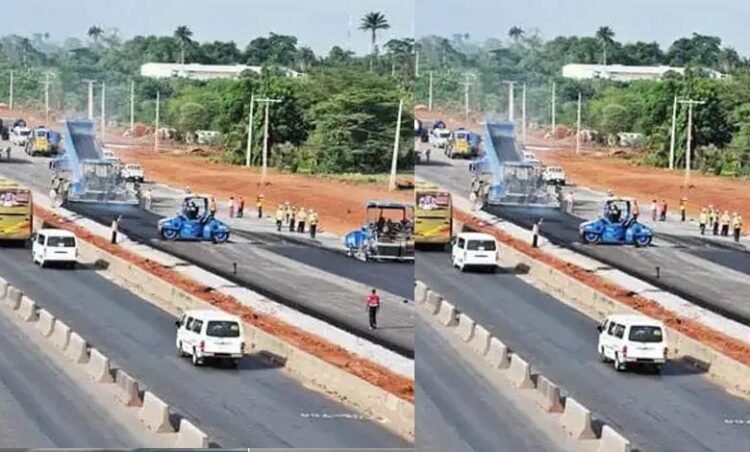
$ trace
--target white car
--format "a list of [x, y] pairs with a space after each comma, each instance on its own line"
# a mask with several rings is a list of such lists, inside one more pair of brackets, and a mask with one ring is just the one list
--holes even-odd
[[549, 184], [564, 185], [566, 184], [566, 175], [564, 171], [561, 167], [557, 166], [547, 166], [543, 171], [542, 176], [545, 182]]
[[662, 322], [657, 321], [645, 316], [627, 314], [629, 315], [613, 315], [606, 318], [597, 328], [599, 332], [598, 345], [598, 351], [602, 362], [613, 361], [615, 369], [619, 371], [625, 370], [628, 365], [647, 366], [658, 372], [667, 360], [668, 349], [667, 345], [666, 330]]
[[77, 262], [78, 254], [78, 245], [76, 237], [72, 232], [60, 229], [42, 229], [38, 231], [33, 239], [32, 250], [32, 258], [34, 263], [38, 263], [42, 268], [51, 263], [62, 264], [70, 268], [74, 268]]
[[493, 272], [496, 270], [498, 256], [496, 239], [489, 234], [481, 233], [464, 232], [458, 234], [453, 243], [452, 250], [452, 265], [464, 272], [468, 268], [480, 268], [487, 269]]
[[207, 359], [215, 359], [227, 362], [231, 367], [237, 367], [244, 354], [245, 348], [243, 324], [239, 317], [218, 310], [191, 310], [184, 313], [176, 323], [177, 328], [176, 341], [177, 352], [180, 357], [191, 356], [193, 364], [197, 366], [204, 364]]
[[446, 129], [438, 129], [434, 131], [433, 145], [439, 148], [443, 148], [447, 147], [451, 137], [451, 132]]
[[30, 129], [26, 127], [17, 127], [13, 129], [10, 139], [13, 144], [20, 146], [25, 146], [28, 141], [29, 141], [31, 133]]
[[144, 183], [144, 171], [142, 167], [138, 164], [126, 164], [121, 171], [122, 178], [129, 182], [135, 182]]

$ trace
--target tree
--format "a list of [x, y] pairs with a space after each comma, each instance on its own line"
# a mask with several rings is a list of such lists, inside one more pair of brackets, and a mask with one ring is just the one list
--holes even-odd
[[297, 61], [298, 56], [297, 45], [297, 38], [293, 36], [270, 33], [269, 37], [259, 37], [252, 40], [246, 47], [244, 57], [248, 65], [275, 65], [287, 67], [294, 67]]
[[510, 28], [508, 32], [508, 36], [516, 42], [522, 37], [524, 33], [523, 29], [517, 26], [514, 26]]
[[377, 31], [382, 30], [389, 29], [390, 27], [385, 17], [385, 15], [379, 12], [371, 12], [362, 17], [359, 29], [365, 31], [369, 31], [371, 34], [371, 52], [370, 69], [372, 69], [373, 59], [377, 51]]
[[174, 33], [174, 37], [176, 38], [180, 45], [181, 56], [180, 63], [185, 65], [185, 45], [190, 43], [193, 33], [188, 26], [183, 25], [177, 27]]
[[613, 30], [608, 26], [602, 26], [597, 30], [596, 34], [596, 38], [601, 42], [603, 55], [602, 64], [606, 66], [607, 62], [607, 47], [614, 42], [613, 37], [614, 39], [615, 34]]
[[89, 27], [87, 34], [94, 42], [95, 44], [98, 43], [99, 39], [100, 39], [104, 32], [102, 28], [96, 25]]

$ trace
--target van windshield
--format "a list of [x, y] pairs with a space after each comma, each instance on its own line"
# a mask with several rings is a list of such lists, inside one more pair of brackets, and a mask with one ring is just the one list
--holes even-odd
[[240, 333], [239, 323], [231, 321], [209, 321], [207, 326], [206, 335], [213, 337], [239, 337]]
[[75, 237], [65, 237], [49, 236], [47, 240], [47, 246], [52, 247], [76, 247]]
[[656, 326], [631, 326], [629, 336], [629, 340], [634, 342], [649, 343], [658, 343], [663, 341], [663, 336], [661, 328]]
[[467, 250], [476, 251], [495, 251], [495, 242], [492, 240], [469, 240], [467, 244]]

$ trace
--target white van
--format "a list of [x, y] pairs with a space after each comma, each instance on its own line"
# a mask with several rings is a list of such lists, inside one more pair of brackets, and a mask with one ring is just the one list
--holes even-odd
[[40, 229], [33, 238], [32, 251], [33, 262], [39, 264], [42, 268], [51, 263], [60, 263], [70, 268], [74, 268], [76, 264], [78, 255], [78, 245], [76, 237], [72, 232], [60, 229]]
[[613, 315], [606, 318], [597, 328], [599, 332], [598, 347], [601, 362], [613, 361], [615, 369], [619, 371], [625, 370], [628, 365], [633, 364], [650, 367], [656, 372], [660, 371], [662, 365], [666, 362], [668, 349], [667, 345], [666, 330], [663, 323], [645, 316], [637, 315]]
[[492, 236], [486, 233], [464, 232], [458, 234], [453, 242], [452, 251], [452, 262], [454, 267], [458, 268], [462, 271], [465, 271], [467, 267], [484, 268], [494, 272], [497, 267], [497, 261], [498, 257], [497, 250], [497, 240]]
[[192, 310], [184, 313], [176, 323], [177, 328], [176, 341], [177, 350], [180, 357], [191, 356], [193, 364], [197, 366], [202, 365], [208, 359], [215, 359], [224, 361], [233, 367], [237, 366], [244, 354], [244, 331], [241, 319], [237, 316], [214, 310]]

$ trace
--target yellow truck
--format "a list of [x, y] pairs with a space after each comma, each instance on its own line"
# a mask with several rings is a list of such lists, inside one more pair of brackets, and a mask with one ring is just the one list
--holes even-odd
[[32, 235], [33, 223], [33, 203], [31, 190], [20, 186], [13, 181], [6, 179], [0, 179], [0, 241], [24, 241], [29, 239]]
[[419, 181], [415, 187], [415, 246], [436, 245], [446, 246], [452, 240], [452, 198], [450, 193], [430, 183]]
[[26, 153], [32, 156], [40, 155], [47, 156], [51, 156], [53, 153], [53, 148], [49, 138], [49, 130], [42, 127], [38, 127], [32, 130], [30, 138], [26, 144]]
[[448, 148], [448, 158], [468, 158], [473, 154], [469, 142], [469, 135], [470, 133], [467, 129], [459, 128], [454, 130]]

